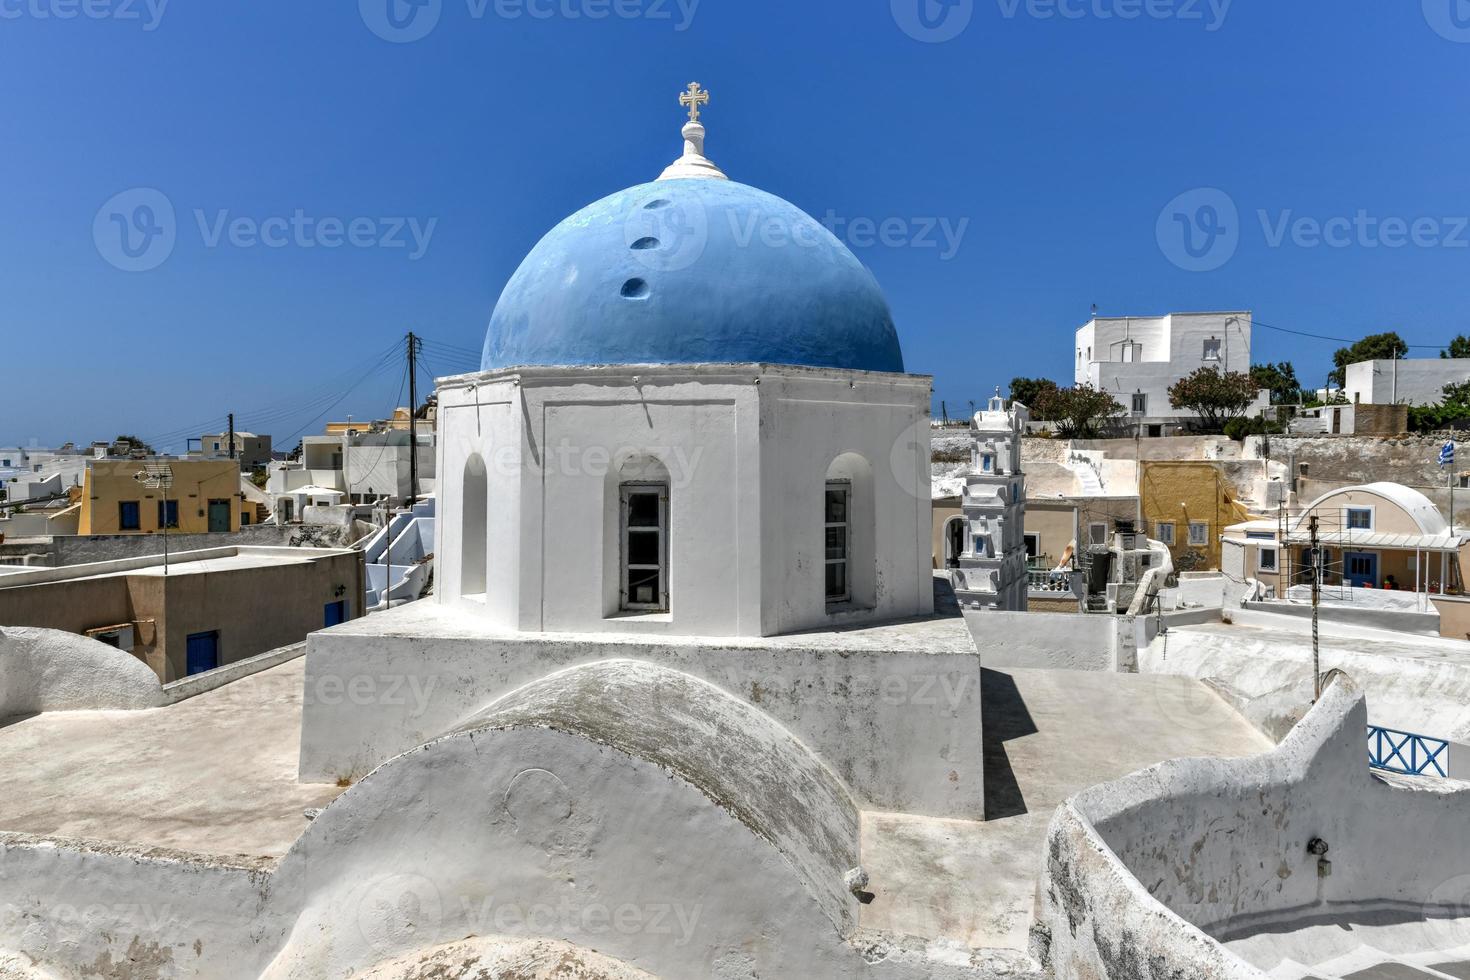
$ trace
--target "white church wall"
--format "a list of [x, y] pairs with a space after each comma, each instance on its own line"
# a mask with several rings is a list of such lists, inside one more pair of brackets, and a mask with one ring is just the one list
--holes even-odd
[[[760, 365], [691, 365], [519, 370], [450, 380], [440, 388], [440, 469], [445, 474], [437, 546], [440, 603], [473, 612], [496, 626], [528, 631], [622, 632], [709, 636], [752, 636], [921, 615], [933, 612], [929, 547], [928, 378]], [[669, 473], [668, 611], [622, 611], [619, 468], [629, 458], [654, 458]], [[855, 601], [829, 608], [825, 598], [823, 501], [828, 470], [841, 456], [860, 474], [855, 511], [862, 519], [855, 540]], [[462, 579], [464, 463], [477, 451], [489, 469], [486, 591], [467, 601]]]
[[[762, 503], [775, 517], [764, 524], [763, 551], [777, 557], [764, 566], [764, 589], [771, 598], [763, 610], [764, 632], [774, 634], [927, 614], [933, 611], [929, 445], [929, 378], [823, 371], [789, 377], [762, 385]], [[828, 473], [840, 456], [844, 470], [860, 474], [854, 482], [854, 562], [863, 565], [854, 580], [872, 583], [870, 598], [859, 588], [852, 602], [829, 607], [825, 595], [825, 529], [823, 511]]]
[[[387, 759], [449, 732], [502, 694], [564, 667], [630, 656], [698, 676], [761, 708], [801, 737], [848, 786], [864, 808], [959, 819], [979, 819], [984, 810], [981, 739], [980, 659], [973, 653], [859, 644], [842, 633], [771, 641], [488, 632], [473, 619], [435, 614], [431, 603], [394, 610], [391, 626], [381, 626], [382, 616], [310, 636], [306, 670], [300, 778], [310, 783], [360, 777]], [[371, 697], [352, 696], [357, 690], [373, 692]]]
[[[522, 433], [519, 389], [509, 379], [469, 386], [441, 387], [438, 418], [438, 471], [443, 475], [439, 496], [439, 516], [436, 520], [434, 549], [437, 602], [465, 610], [501, 627], [514, 628], [520, 621], [521, 580], [519, 570], [521, 540], [519, 514], [522, 483], [518, 476], [522, 457]], [[486, 473], [483, 547], [463, 534], [466, 466], [472, 455], [477, 455]], [[467, 547], [483, 555], [484, 589], [475, 581], [466, 600], [463, 562]]]

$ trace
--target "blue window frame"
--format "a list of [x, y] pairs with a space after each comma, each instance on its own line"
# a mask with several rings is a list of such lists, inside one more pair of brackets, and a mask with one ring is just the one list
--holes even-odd
[[1373, 530], [1373, 511], [1369, 508], [1348, 508], [1346, 512], [1346, 522], [1349, 529]]
[[158, 524], [160, 528], [178, 529], [179, 525], [178, 501], [158, 501]]
[[119, 501], [119, 528], [124, 531], [140, 529], [140, 505], [138, 501]]

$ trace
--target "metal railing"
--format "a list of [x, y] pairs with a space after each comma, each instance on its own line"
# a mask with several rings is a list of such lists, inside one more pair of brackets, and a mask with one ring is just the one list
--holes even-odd
[[1447, 776], [1449, 743], [1443, 740], [1371, 725], [1367, 727], [1370, 767], [1410, 775], [1428, 775]]

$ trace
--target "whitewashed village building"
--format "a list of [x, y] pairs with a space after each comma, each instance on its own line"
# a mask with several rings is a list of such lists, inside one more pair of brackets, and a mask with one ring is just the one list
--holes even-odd
[[[1128, 414], [1130, 424], [1141, 428], [1141, 435], [1151, 437], [1173, 434], [1197, 414], [1189, 410], [1172, 408], [1168, 392], [1172, 385], [1202, 367], [1213, 367], [1223, 372], [1247, 373], [1251, 366], [1252, 316], [1251, 312], [1177, 313], [1147, 317], [1095, 317], [1075, 332], [1074, 381], [1112, 394]], [[1255, 416], [1269, 405], [1269, 392], [1262, 391], [1246, 414]]]
[[1029, 574], [1025, 536], [1026, 485], [1021, 463], [1021, 437], [1030, 413], [1019, 403], [1008, 409], [998, 391], [985, 410], [975, 413], [971, 428], [973, 442], [971, 471], [966, 477], [962, 500], [964, 547], [958, 554], [958, 567], [950, 573], [957, 598], [963, 608], [1026, 611], [1028, 607]]

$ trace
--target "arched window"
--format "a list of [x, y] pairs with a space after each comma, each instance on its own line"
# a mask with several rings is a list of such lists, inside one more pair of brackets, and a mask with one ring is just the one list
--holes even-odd
[[480, 454], [472, 454], [466, 462], [462, 484], [462, 501], [460, 554], [460, 593], [462, 597], [483, 602], [487, 588], [486, 579], [488, 539], [487, 519], [488, 513], [488, 472]]
[[670, 482], [667, 468], [656, 459], [644, 455], [627, 459], [618, 471], [619, 555], [619, 607], [621, 611], [648, 613], [666, 613], [670, 611]]
[[965, 552], [966, 530], [966, 520], [963, 516], [950, 518], [945, 524], [945, 552], [946, 568], [957, 568], [959, 564], [959, 558]]
[[865, 458], [856, 454], [844, 454], [832, 462], [827, 471], [823, 502], [823, 537], [824, 559], [822, 566], [824, 597], [829, 611], [841, 611], [847, 608], [871, 608], [876, 605], [876, 575], [873, 483], [871, 466]]

